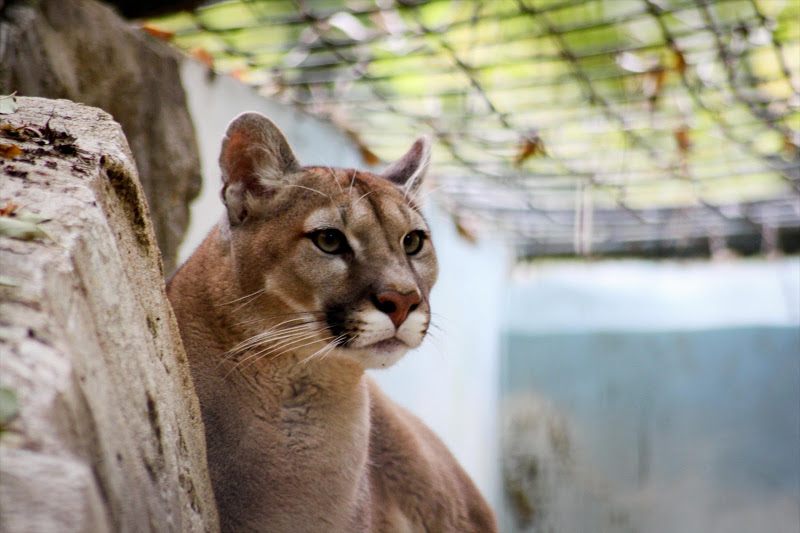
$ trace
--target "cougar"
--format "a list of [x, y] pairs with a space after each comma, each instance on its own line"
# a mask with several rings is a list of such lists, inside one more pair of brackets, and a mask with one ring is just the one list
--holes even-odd
[[463, 469], [429, 427], [384, 395], [364, 370], [388, 367], [422, 342], [430, 323], [429, 292], [437, 277], [438, 265], [426, 223], [415, 200], [430, 158], [430, 141], [424, 136], [380, 175], [349, 169], [300, 165], [278, 126], [259, 113], [245, 113], [232, 120], [224, 137], [219, 160], [223, 180], [222, 197], [227, 213], [168, 284], [168, 293], [177, 317], [205, 425], [209, 470], [224, 532], [483, 532], [497, 531], [493, 513]]

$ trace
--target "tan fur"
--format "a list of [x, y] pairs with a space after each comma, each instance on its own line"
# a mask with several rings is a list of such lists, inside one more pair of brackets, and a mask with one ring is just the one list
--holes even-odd
[[[371, 173], [298, 165], [282, 134], [265, 117], [251, 113], [238, 117], [229, 127], [220, 158], [227, 214], [170, 282], [168, 292], [178, 318], [206, 428], [209, 466], [223, 531], [294, 532], [496, 532], [492, 511], [445, 446], [421, 421], [389, 400], [365, 373], [365, 368], [388, 366], [422, 341], [430, 321], [428, 294], [437, 276], [436, 256], [427, 237], [418, 253], [407, 255], [402, 239], [411, 232], [429, 230], [412, 200], [428, 162], [429, 145], [423, 138], [381, 177]], [[313, 234], [322, 228], [336, 228], [345, 235], [350, 252], [329, 254], [315, 244]], [[382, 304], [382, 294], [395, 299], [397, 306]], [[410, 305], [404, 314], [395, 308]]]

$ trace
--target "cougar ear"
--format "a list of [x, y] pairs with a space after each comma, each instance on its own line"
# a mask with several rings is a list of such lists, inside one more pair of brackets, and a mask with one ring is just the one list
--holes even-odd
[[403, 189], [408, 193], [412, 194], [417, 191], [422, 182], [428, 167], [431, 155], [431, 139], [426, 135], [422, 135], [415, 142], [407, 153], [398, 160], [387, 167], [380, 175]]
[[248, 205], [258, 198], [269, 194], [283, 182], [283, 176], [301, 168], [286, 139], [277, 126], [262, 114], [254, 112], [246, 112], [236, 117], [229, 125], [223, 139], [219, 162], [222, 174], [223, 186], [221, 193], [231, 224], [236, 225], [242, 222], [248, 215]]

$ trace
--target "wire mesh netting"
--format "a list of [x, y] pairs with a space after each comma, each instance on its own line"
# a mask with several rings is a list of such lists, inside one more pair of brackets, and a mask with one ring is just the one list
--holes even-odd
[[800, 239], [800, 0], [515, 0], [466, 1], [359, 0], [246, 0], [223, 2], [145, 22], [144, 28], [215, 68], [259, 88], [262, 93], [332, 120], [352, 136], [369, 165], [401, 156], [418, 133], [429, 133], [435, 140], [432, 192], [467, 236], [476, 228], [494, 228], [524, 256], [587, 254], [684, 255], [733, 249], [747, 253], [798, 250]]

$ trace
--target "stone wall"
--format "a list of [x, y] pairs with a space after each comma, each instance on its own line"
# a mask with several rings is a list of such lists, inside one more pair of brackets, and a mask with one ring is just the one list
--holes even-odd
[[145, 200], [130, 151], [118, 124], [104, 111], [62, 100], [20, 98], [18, 112], [0, 116], [0, 530], [11, 532], [80, 531], [91, 532], [193, 532], [218, 530], [215, 506], [206, 467], [202, 421], [174, 316], [166, 297], [158, 249]]
[[63, 98], [101, 108], [109, 113], [121, 124], [132, 150], [152, 215], [152, 220], [167, 275], [174, 271], [177, 250], [189, 222], [189, 203], [199, 192], [201, 183], [200, 164], [194, 129], [186, 107], [185, 94], [180, 81], [178, 56], [164, 44], [151, 38], [121, 18], [110, 8], [92, 0], [26, 1], [0, 1], [0, 95], [17, 91], [19, 95]]

